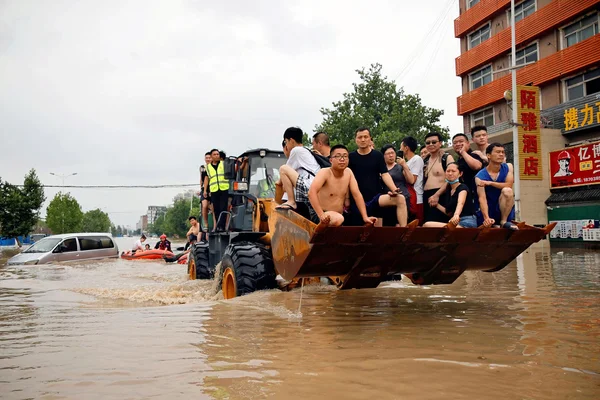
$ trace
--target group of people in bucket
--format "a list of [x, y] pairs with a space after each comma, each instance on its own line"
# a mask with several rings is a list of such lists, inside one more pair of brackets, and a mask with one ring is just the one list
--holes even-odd
[[[418, 220], [425, 227], [443, 227], [449, 224], [457, 227], [474, 228], [480, 226], [519, 229], [514, 223], [513, 166], [506, 162], [504, 145], [497, 143], [488, 143], [486, 126], [476, 126], [470, 132], [477, 148], [472, 151], [469, 136], [461, 133], [452, 137], [452, 147], [458, 156], [457, 160], [442, 150], [442, 136], [435, 132], [427, 134], [422, 152], [424, 159], [416, 153], [418, 146], [416, 139], [407, 137], [402, 140], [399, 153], [392, 145], [386, 145], [379, 151], [375, 150], [370, 130], [364, 126], [355, 130], [355, 139], [358, 149], [350, 153], [344, 145], [330, 146], [328, 135], [322, 131], [313, 136], [313, 151], [302, 145], [303, 132], [300, 128], [290, 127], [284, 132], [282, 146], [288, 162], [280, 168], [280, 178], [276, 183], [284, 193], [277, 208], [293, 210], [319, 224], [330, 226], [354, 226], [368, 224], [405, 227], [411, 220]], [[329, 164], [322, 163], [323, 157], [329, 160]]]
[[[513, 230], [519, 229], [514, 223], [513, 166], [506, 162], [504, 145], [497, 143], [489, 144], [486, 126], [476, 126], [470, 130], [476, 149], [472, 151], [469, 137], [461, 132], [452, 137], [452, 147], [458, 157], [456, 162], [452, 155], [442, 150], [442, 136], [434, 131], [426, 135], [424, 145], [417, 155], [418, 141], [410, 136], [402, 139], [399, 152], [391, 145], [386, 145], [379, 151], [375, 149], [370, 130], [364, 126], [355, 130], [355, 140], [358, 150], [351, 152], [343, 145], [330, 146], [329, 136], [323, 132], [316, 133], [312, 140], [312, 151], [302, 145], [303, 132], [298, 126], [285, 129], [282, 145], [287, 161], [279, 170], [279, 178], [275, 183], [283, 194], [276, 209], [289, 209], [297, 212], [315, 223], [330, 226], [355, 226], [367, 224], [381, 226], [406, 226], [411, 221], [417, 220], [425, 227], [443, 227], [449, 225], [466, 228], [487, 227], [500, 227]], [[212, 208], [215, 230], [225, 230], [229, 200], [229, 182], [225, 177], [223, 160], [226, 154], [214, 148], [205, 154], [206, 165], [201, 167], [201, 189], [200, 193], [204, 226], [208, 227], [208, 209]], [[189, 220], [191, 227], [187, 234], [186, 253], [189, 246], [199, 240], [207, 240], [207, 229], [201, 229], [196, 217], [190, 216]], [[171, 251], [171, 245], [164, 234], [154, 248]], [[134, 246], [133, 251], [145, 250], [141, 245], [146, 238], [143, 234]]]

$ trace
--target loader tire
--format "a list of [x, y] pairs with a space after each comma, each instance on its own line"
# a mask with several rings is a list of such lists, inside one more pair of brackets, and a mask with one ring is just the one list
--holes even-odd
[[209, 260], [208, 245], [203, 243], [201, 244], [195, 244], [190, 251], [188, 258], [188, 274], [190, 280], [201, 279], [211, 279], [213, 274], [211, 272], [209, 265]]
[[275, 269], [270, 251], [262, 244], [250, 242], [241, 242], [231, 244], [228, 246], [223, 257], [222, 262], [221, 288], [225, 299], [230, 299], [235, 297], [242, 296], [260, 290], [271, 289], [277, 287]]

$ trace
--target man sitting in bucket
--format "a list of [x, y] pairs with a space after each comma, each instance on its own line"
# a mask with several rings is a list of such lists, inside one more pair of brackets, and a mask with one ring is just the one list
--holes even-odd
[[340, 226], [344, 221], [343, 211], [345, 200], [350, 191], [353, 197], [364, 223], [370, 225], [374, 224], [378, 218], [368, 216], [365, 203], [353, 173], [348, 167], [349, 153], [346, 147], [342, 145], [336, 145], [331, 148], [330, 157], [331, 167], [327, 168], [322, 168], [317, 174], [309, 189], [308, 194], [310, 202], [309, 210], [311, 220], [318, 224], [320, 223], [326, 226]]
[[513, 184], [514, 180], [513, 165], [509, 163], [505, 163], [505, 150], [503, 145], [499, 143], [491, 143], [486, 150], [486, 155], [489, 161], [488, 165], [477, 173], [475, 179], [480, 207], [480, 212], [478, 212], [478, 223], [488, 227], [496, 225], [500, 227], [512, 230], [518, 230], [518, 227], [511, 222], [515, 219], [514, 205]]
[[166, 250], [170, 252], [172, 251], [171, 249], [171, 245], [170, 241], [167, 240], [167, 236], [164, 234], [163, 233], [160, 237], [160, 241], [156, 243], [155, 248], [156, 249], [162, 250]]

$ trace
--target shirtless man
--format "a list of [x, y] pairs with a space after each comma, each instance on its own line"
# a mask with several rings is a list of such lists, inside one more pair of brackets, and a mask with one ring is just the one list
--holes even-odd
[[424, 191], [423, 195], [424, 213], [425, 222], [432, 221], [445, 223], [448, 222], [449, 217], [437, 209], [437, 200], [434, 196], [439, 189], [446, 184], [445, 179], [445, 169], [446, 165], [454, 161], [453, 157], [449, 154], [445, 154], [440, 150], [442, 145], [442, 135], [436, 132], [429, 132], [425, 138], [425, 143], [427, 147], [428, 155], [424, 160], [425, 167], [424, 174]]
[[366, 206], [353, 173], [348, 167], [349, 153], [347, 149], [344, 145], [336, 145], [331, 148], [330, 159], [332, 166], [328, 168], [324, 168], [319, 171], [310, 187], [308, 195], [310, 203], [309, 209], [312, 221], [323, 225], [336, 227], [341, 225], [344, 221], [343, 212], [346, 196], [351, 193], [365, 224], [370, 225], [374, 224], [377, 218], [367, 216]]
[[196, 237], [196, 239], [199, 235], [200, 231], [200, 227], [195, 216], [191, 216], [188, 218], [188, 222], [189, 220], [191, 226], [186, 235], [188, 239], [188, 243], [186, 247], [191, 243], [191, 239], [190, 238], [192, 235]]

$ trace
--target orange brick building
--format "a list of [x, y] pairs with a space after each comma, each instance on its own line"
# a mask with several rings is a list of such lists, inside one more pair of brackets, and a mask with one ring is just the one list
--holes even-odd
[[[552, 209], [572, 204], [574, 198], [583, 196], [586, 202], [598, 203], [597, 215], [591, 215], [589, 210], [580, 218], [600, 219], [600, 184], [556, 186], [552, 178], [556, 173], [556, 166], [550, 164], [549, 154], [569, 146], [600, 140], [600, 0], [515, 0], [516, 60], [518, 85], [540, 86], [542, 159], [543, 181], [521, 181], [522, 218], [533, 223], [543, 223], [552, 218]], [[464, 131], [468, 133], [473, 125], [487, 125], [491, 141], [499, 141], [507, 145], [508, 159], [512, 161], [512, 145], [511, 110], [504, 96], [504, 92], [511, 89], [511, 47], [510, 0], [459, 0], [459, 16], [455, 21], [455, 35], [460, 41], [461, 54], [455, 60], [457, 74], [462, 80], [462, 95], [457, 98], [457, 112], [463, 119]]]

